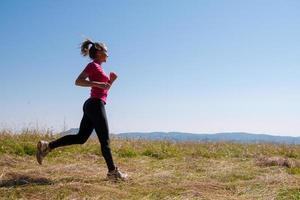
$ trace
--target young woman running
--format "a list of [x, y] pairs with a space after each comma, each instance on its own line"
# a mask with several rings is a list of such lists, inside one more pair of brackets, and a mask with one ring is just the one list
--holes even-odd
[[115, 73], [111, 72], [109, 78], [105, 73], [102, 68], [101, 64], [107, 60], [108, 54], [106, 45], [102, 43], [85, 40], [81, 46], [81, 52], [83, 56], [89, 56], [92, 60], [85, 68], [78, 77], [75, 82], [76, 86], [91, 87], [90, 99], [89, 97], [83, 105], [83, 117], [81, 121], [78, 134], [74, 135], [67, 135], [51, 142], [43, 141], [39, 141], [37, 145], [37, 152], [36, 157], [39, 164], [42, 164], [43, 159], [49, 152], [58, 147], [76, 144], [84, 144], [92, 133], [93, 129], [95, 129], [97, 135], [101, 145], [102, 154], [106, 162], [108, 170], [107, 177], [109, 179], [121, 179], [123, 180], [127, 178], [127, 174], [121, 172], [114, 164], [110, 147], [109, 131], [105, 108], [106, 100], [109, 89], [118, 76]]

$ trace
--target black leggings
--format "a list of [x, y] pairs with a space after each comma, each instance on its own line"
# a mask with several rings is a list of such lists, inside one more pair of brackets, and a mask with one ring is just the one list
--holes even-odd
[[74, 135], [67, 135], [49, 143], [49, 147], [52, 149], [63, 146], [75, 144], [84, 144], [87, 140], [91, 134], [94, 128], [95, 128], [96, 133], [100, 142], [102, 154], [106, 162], [109, 171], [114, 170], [115, 166], [112, 157], [110, 146], [109, 131], [104, 103], [100, 99], [94, 98], [90, 98], [85, 101], [83, 108], [83, 113], [84, 111], [83, 117], [81, 121], [79, 130], [78, 134]]

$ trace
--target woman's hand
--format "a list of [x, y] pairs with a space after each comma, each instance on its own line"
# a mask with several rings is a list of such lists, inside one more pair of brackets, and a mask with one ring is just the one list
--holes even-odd
[[112, 84], [117, 78], [118, 77], [116, 73], [112, 72], [110, 72], [110, 83]]

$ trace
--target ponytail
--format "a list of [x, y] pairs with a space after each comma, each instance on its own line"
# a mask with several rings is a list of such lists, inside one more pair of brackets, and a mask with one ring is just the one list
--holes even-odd
[[95, 59], [97, 51], [103, 51], [107, 52], [107, 48], [105, 44], [103, 43], [96, 42], [92, 42], [90, 39], [86, 39], [81, 45], [81, 54], [84, 56], [90, 55], [88, 56], [92, 59]]
[[91, 41], [92, 40], [86, 39], [81, 45], [81, 53], [84, 57], [85, 56], [89, 55], [89, 46], [90, 44], [93, 45], [95, 44]]

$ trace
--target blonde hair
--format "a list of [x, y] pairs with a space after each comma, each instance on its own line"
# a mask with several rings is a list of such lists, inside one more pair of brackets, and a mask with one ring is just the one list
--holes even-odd
[[102, 53], [102, 51], [107, 52], [107, 48], [105, 44], [103, 43], [96, 42], [92, 42], [90, 39], [86, 39], [83, 43], [82, 41], [81, 48], [81, 54], [84, 56], [90, 55], [88, 56], [92, 59], [95, 59], [95, 55], [97, 51], [101, 51]]

